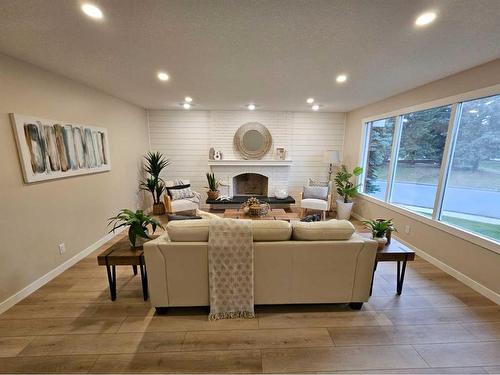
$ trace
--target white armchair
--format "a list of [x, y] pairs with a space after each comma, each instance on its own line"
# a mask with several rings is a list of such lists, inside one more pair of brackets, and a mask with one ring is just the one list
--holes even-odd
[[[301, 197], [300, 208], [301, 208], [300, 215], [301, 218], [305, 216], [308, 210], [321, 211], [323, 220], [326, 220], [326, 212], [331, 210], [332, 202], [332, 183], [330, 182], [327, 186], [323, 186], [329, 189], [324, 199], [309, 197], [304, 198], [304, 192], [301, 193]], [[310, 182], [308, 186], [311, 186]]]
[[[191, 198], [171, 200], [173, 199], [165, 192], [164, 197], [164, 202], [167, 213], [174, 213], [186, 211], [191, 211], [199, 209], [200, 203], [200, 194], [193, 191], [195, 197]], [[166, 181], [165, 183], [168, 188], [176, 185], [173, 181]], [[182, 180], [183, 184], [190, 184], [189, 180]]]

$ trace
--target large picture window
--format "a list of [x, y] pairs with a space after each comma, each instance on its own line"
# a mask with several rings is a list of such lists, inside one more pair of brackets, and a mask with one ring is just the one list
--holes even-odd
[[409, 113], [402, 113], [394, 117], [373, 120], [365, 123], [366, 129], [364, 172], [362, 188], [364, 194], [398, 206], [415, 213], [490, 239], [500, 242], [500, 94]]
[[439, 220], [500, 241], [500, 95], [466, 102], [462, 104], [459, 120], [457, 124], [457, 134], [451, 164], [444, 195], [443, 206]]
[[401, 126], [401, 134], [398, 155], [396, 161], [394, 182], [390, 202], [401, 205], [417, 213], [431, 217], [434, 205], [445, 143], [451, 110], [451, 106], [446, 106], [402, 115]]
[[374, 121], [367, 124], [368, 128], [367, 138], [368, 146], [365, 168], [366, 174], [364, 181], [364, 193], [380, 199], [384, 199], [386, 193], [390, 160], [395, 124], [395, 117], [391, 118]]

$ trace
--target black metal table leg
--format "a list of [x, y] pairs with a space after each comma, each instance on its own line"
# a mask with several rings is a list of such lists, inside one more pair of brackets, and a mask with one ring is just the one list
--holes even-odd
[[370, 289], [370, 295], [369, 293], [370, 297], [372, 295], [373, 283], [374, 283], [375, 271], [376, 271], [378, 262], [376, 261], [375, 261], [372, 277]]
[[132, 267], [134, 275], [137, 275], [138, 271], [137, 270], [137, 265], [132, 265]]
[[111, 265], [107, 264], [106, 265], [108, 280], [110, 291], [111, 300], [114, 301], [116, 300], [116, 269], [115, 265], [109, 266]]
[[405, 274], [406, 266], [407, 261], [405, 260], [404, 259], [403, 264], [401, 271], [400, 270], [400, 262], [398, 262], [397, 289], [397, 294], [400, 295], [401, 295], [403, 286], [404, 278]]
[[141, 259], [140, 269], [143, 293], [144, 302], [145, 301], [147, 301], [149, 296], [148, 295], [148, 289], [147, 272], [145, 264], [144, 265]]

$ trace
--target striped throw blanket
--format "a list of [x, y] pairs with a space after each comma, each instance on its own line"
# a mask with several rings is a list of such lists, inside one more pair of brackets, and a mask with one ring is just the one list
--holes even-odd
[[208, 258], [209, 272], [210, 310], [209, 320], [245, 318], [254, 318], [254, 289], [253, 266], [254, 259], [253, 248], [253, 236], [251, 220], [226, 219], [211, 220], [209, 226]]

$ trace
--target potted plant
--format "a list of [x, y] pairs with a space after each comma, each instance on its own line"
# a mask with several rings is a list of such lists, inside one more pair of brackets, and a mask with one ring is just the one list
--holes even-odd
[[337, 207], [337, 218], [340, 220], [346, 220], [350, 219], [353, 203], [350, 199], [358, 194], [358, 188], [360, 185], [355, 185], [355, 183], [351, 181], [352, 178], [358, 176], [362, 173], [363, 169], [360, 167], [355, 167], [352, 172], [348, 171], [345, 165], [342, 165], [340, 169], [337, 173], [334, 180], [337, 188], [337, 192], [342, 199], [336, 199]]
[[208, 185], [206, 188], [208, 189], [207, 194], [208, 198], [211, 200], [215, 200], [219, 197], [219, 193], [218, 189], [220, 185], [220, 183], [215, 177], [214, 173], [206, 173], [206, 177], [207, 179]]
[[123, 209], [114, 217], [109, 218], [108, 226], [113, 225], [113, 228], [108, 232], [110, 233], [121, 227], [129, 226], [128, 237], [132, 248], [139, 247], [145, 242], [151, 238], [148, 230], [148, 226], [151, 226], [152, 234], [154, 233], [157, 227], [164, 228], [158, 221], [147, 215], [141, 210], [134, 211], [127, 209]]
[[162, 193], [166, 190], [164, 181], [160, 178], [160, 174], [164, 168], [170, 164], [170, 160], [164, 157], [164, 155], [159, 152], [149, 152], [144, 157], [146, 161], [144, 169], [150, 176], [140, 183], [140, 189], [148, 191], [152, 194], [153, 200], [153, 214], [160, 215], [165, 213], [165, 208], [164, 204], [161, 200]]
[[380, 250], [388, 243], [387, 234], [393, 231], [397, 231], [393, 224], [391, 219], [387, 220], [383, 219], [377, 219], [373, 220], [363, 221], [364, 225], [371, 230], [373, 239], [378, 242], [378, 250]]

